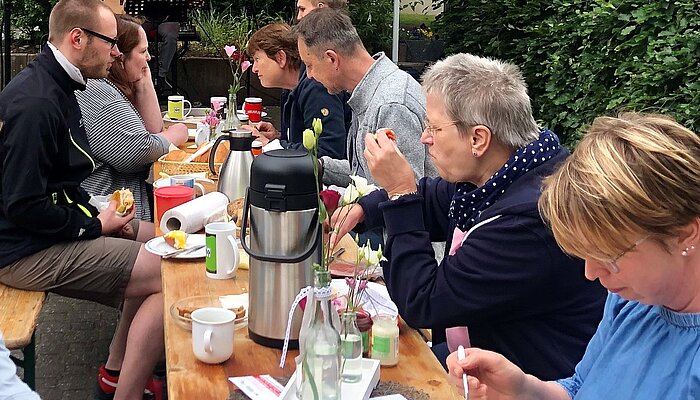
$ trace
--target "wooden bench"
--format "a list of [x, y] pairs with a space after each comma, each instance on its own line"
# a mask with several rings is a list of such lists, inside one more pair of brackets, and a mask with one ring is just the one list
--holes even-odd
[[28, 291], [11, 288], [0, 283], [0, 330], [4, 338], [7, 348], [11, 350], [20, 350], [23, 355], [22, 359], [11, 356], [16, 365], [24, 369], [24, 380], [31, 389], [35, 390], [35, 340], [34, 333], [42, 307], [47, 295], [43, 292]]

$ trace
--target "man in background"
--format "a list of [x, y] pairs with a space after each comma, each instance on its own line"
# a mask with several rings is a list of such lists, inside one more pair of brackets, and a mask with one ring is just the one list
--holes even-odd
[[328, 8], [337, 10], [341, 10], [346, 11], [348, 6], [347, 0], [324, 0], [320, 1], [316, 0], [297, 0], [297, 20], [301, 20], [307, 14], [315, 9], [320, 8]]
[[424, 128], [425, 100], [421, 87], [410, 75], [400, 69], [381, 52], [373, 56], [367, 52], [347, 13], [329, 8], [318, 8], [309, 13], [293, 28], [298, 35], [298, 46], [301, 59], [306, 65], [308, 77], [321, 82], [332, 95], [346, 90], [351, 95], [348, 102], [353, 114], [352, 121], [347, 137], [348, 143], [347, 159], [333, 159], [327, 156], [320, 159], [323, 165], [323, 183], [346, 187], [350, 182], [350, 174], [366, 177], [370, 183], [374, 182], [363, 154], [365, 146], [364, 139], [366, 134], [382, 128], [389, 128], [395, 130], [397, 147], [410, 163], [417, 179], [427, 176], [437, 176], [437, 172], [429, 157], [425, 146], [419, 141]]

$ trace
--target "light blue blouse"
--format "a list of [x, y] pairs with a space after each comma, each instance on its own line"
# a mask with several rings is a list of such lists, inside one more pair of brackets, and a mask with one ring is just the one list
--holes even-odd
[[651, 306], [632, 301], [628, 301], [615, 294], [608, 294], [603, 319], [588, 346], [583, 358], [576, 367], [574, 376], [556, 381], [568, 391], [571, 398], [579, 400], [624, 399], [644, 400], [649, 399], [700, 399], [700, 314], [678, 313], [659, 306]]

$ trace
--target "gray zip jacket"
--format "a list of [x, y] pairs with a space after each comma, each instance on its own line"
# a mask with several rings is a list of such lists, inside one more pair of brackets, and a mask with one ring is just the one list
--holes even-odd
[[408, 74], [400, 69], [381, 52], [372, 57], [376, 60], [352, 93], [348, 103], [352, 110], [352, 120], [347, 138], [347, 151], [348, 159], [333, 159], [327, 156], [322, 157], [324, 167], [323, 183], [329, 185], [347, 186], [350, 182], [349, 175], [354, 174], [367, 178], [370, 183], [374, 182], [363, 154], [365, 146], [364, 138], [367, 133], [383, 128], [391, 128], [395, 132], [397, 145], [412, 167], [417, 180], [424, 176], [437, 177], [437, 171], [428, 156], [427, 148], [419, 141], [424, 128], [425, 108], [425, 99], [420, 85]]

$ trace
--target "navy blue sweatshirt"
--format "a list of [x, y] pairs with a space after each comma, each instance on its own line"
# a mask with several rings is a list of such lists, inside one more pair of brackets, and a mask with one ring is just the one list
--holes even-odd
[[79, 185], [92, 172], [94, 167], [78, 104], [73, 91], [86, 88], [72, 79], [56, 60], [51, 50], [46, 46], [43, 52], [11, 81], [0, 94], [0, 119], [3, 123], [0, 134], [0, 267], [61, 242], [92, 239], [101, 236], [101, 224], [97, 217], [97, 210], [88, 204], [89, 196]]
[[[419, 181], [419, 194], [405, 196], [393, 201], [387, 201], [386, 191], [377, 191], [361, 199], [360, 203], [365, 212], [364, 228], [384, 224], [388, 237], [385, 253], [388, 261], [384, 266], [384, 276], [389, 293], [407, 324], [417, 328], [433, 328], [433, 343], [444, 341], [444, 328], [455, 326], [468, 326], [472, 346], [499, 352], [526, 372], [546, 380], [571, 376], [601, 318], [606, 292], [599, 283], [585, 280], [583, 261], [564, 254], [543, 222], [537, 208], [542, 178], [552, 173], [556, 164], [566, 158], [568, 152], [562, 149], [554, 158], [522, 176], [510, 185], [498, 201], [482, 212], [476, 224], [498, 217], [475, 228], [453, 256], [448, 255], [455, 225], [447, 216], [455, 185], [438, 178], [424, 178]], [[445, 259], [437, 266], [430, 241], [447, 241]]]
[[335, 159], [346, 159], [347, 135], [351, 120], [351, 111], [347, 103], [348, 94], [344, 92], [337, 95], [331, 95], [321, 83], [307, 77], [305, 67], [302, 63], [298, 86], [290, 92], [285, 92], [282, 97], [281, 124], [281, 145], [286, 148], [303, 149], [303, 130], [312, 127], [313, 118], [320, 118], [323, 125], [323, 133], [319, 139], [318, 150], [318, 157], [329, 156]]

